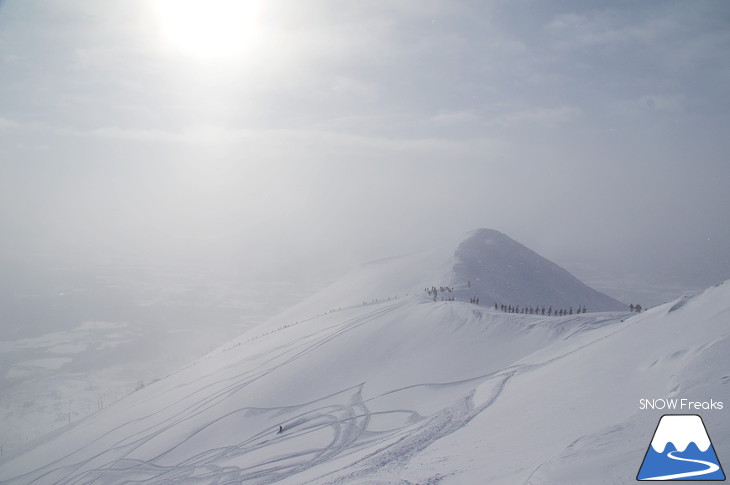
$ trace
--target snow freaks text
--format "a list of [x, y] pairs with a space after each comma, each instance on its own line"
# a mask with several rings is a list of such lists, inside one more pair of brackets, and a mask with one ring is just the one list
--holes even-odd
[[639, 410], [661, 410], [684, 411], [715, 410], [722, 410], [724, 406], [723, 401], [715, 401], [711, 399], [710, 401], [693, 401], [689, 399], [681, 398], [672, 398], [666, 399], [662, 398], [656, 399], [641, 398], [639, 402]]

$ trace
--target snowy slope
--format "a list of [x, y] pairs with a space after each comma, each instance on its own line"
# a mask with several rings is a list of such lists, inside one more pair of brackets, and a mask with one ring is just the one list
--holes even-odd
[[[119, 479], [167, 480], [198, 475], [222, 477], [227, 474], [256, 483], [269, 483], [273, 479], [291, 478], [294, 483], [303, 483], [365, 460], [358, 473], [382, 469], [380, 462], [400, 461], [464, 425], [498, 394], [508, 379], [499, 374], [513, 362], [543, 348], [569, 330], [559, 319], [540, 326], [538, 319], [485, 312], [465, 303], [433, 302], [418, 296], [337, 312], [261, 335], [251, 334], [160, 383], [150, 386], [0, 467], [0, 480], [7, 480], [17, 474], [31, 473], [9, 483], [66, 483], [85, 483], [91, 477], [104, 484]], [[478, 404], [469, 396], [480, 388]], [[280, 423], [286, 430], [281, 436], [274, 433]], [[583, 317], [583, 323], [594, 321], [597, 317]]]
[[[628, 313], [595, 313], [558, 317], [507, 314], [461, 302], [435, 302], [424, 293], [351, 306], [317, 315], [316, 307], [337, 307], [338, 286], [250, 331], [197, 362], [12, 457], [0, 459], [0, 482], [7, 484], [157, 483], [176, 484], [250, 483], [321, 484], [628, 483], [634, 479], [662, 411], [640, 410], [640, 399], [677, 397], [697, 401], [722, 401], [729, 405], [727, 356], [730, 350], [730, 284], [723, 284], [694, 297], [629, 317]], [[730, 429], [724, 410], [700, 411], [721, 462], [730, 463]], [[377, 282], [388, 273], [386, 261], [358, 280], [354, 273], [344, 286], [404, 291], [400, 283]], [[436, 276], [451, 266], [420, 255]], [[406, 284], [422, 284], [411, 275], [401, 275]]]
[[[0, 465], [2, 483], [122, 483], [133, 480], [155, 483], [347, 483], [484, 483], [625, 483], [636, 474], [660, 411], [639, 411], [639, 398], [681, 396], [696, 400], [728, 400], [727, 363], [730, 285], [726, 284], [693, 298], [672, 312], [669, 304], [623, 322], [617, 314], [591, 314], [559, 318], [501, 314], [458, 302], [434, 302], [420, 296], [335, 312], [264, 334], [250, 333], [165, 380], [136, 393], [125, 400]], [[720, 411], [703, 415], [722, 460], [727, 457], [730, 430]], [[275, 433], [281, 423], [285, 433]]]

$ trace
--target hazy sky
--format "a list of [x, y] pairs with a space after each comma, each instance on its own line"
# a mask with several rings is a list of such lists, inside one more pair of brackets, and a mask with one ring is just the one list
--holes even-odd
[[284, 273], [312, 266], [343, 268], [365, 260], [427, 248], [479, 226], [498, 229], [560, 264], [582, 263], [619, 274], [637, 272], [654, 278], [708, 284], [730, 277], [730, 4], [726, 1], [475, 1], [391, 0], [360, 2], [316, 0], [262, 1], [6, 0], [0, 4], [0, 251], [5, 264], [35, 261], [42, 265], [153, 262], [272, 267]]

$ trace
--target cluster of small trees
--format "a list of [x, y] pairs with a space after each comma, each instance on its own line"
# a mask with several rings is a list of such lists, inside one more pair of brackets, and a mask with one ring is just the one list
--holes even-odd
[[[438, 296], [439, 293], [453, 293], [453, 287], [443, 286], [437, 287], [433, 286], [430, 288], [424, 288], [424, 290], [428, 295], [433, 297], [433, 301], [438, 301], [439, 297]], [[440, 301], [455, 301], [454, 296], [448, 297], [441, 296]]]
[[430, 296], [437, 296], [439, 292], [440, 293], [447, 293], [445, 292], [453, 293], [453, 287], [443, 286], [437, 287], [433, 286], [430, 288], [425, 288], [424, 291]]
[[639, 304], [633, 305], [635, 304], [630, 304], [629, 308], [631, 312], [635, 312], [640, 313], [642, 310], [642, 306]]
[[546, 306], [536, 306], [526, 305], [522, 306], [516, 305], [508, 305], [495, 303], [494, 308], [502, 311], [508, 313], [534, 314], [537, 315], [560, 316], [586, 313], [587, 311], [586, 306], [579, 306], [575, 311], [571, 305], [568, 309], [554, 309], [550, 305], [546, 310]]

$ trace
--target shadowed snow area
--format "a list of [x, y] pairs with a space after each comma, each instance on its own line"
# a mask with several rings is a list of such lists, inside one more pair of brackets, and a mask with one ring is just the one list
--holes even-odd
[[[627, 483], [633, 481], [660, 412], [639, 411], [639, 398], [677, 396], [728, 402], [727, 356], [729, 352], [730, 284], [719, 285], [685, 301], [678, 309], [669, 304], [635, 316], [620, 312], [589, 313], [559, 317], [511, 314], [461, 301], [436, 301], [422, 290], [433, 285], [454, 286], [454, 295], [466, 295], [461, 278], [471, 278], [483, 296], [499, 290], [485, 275], [509, 275], [510, 264], [524, 268], [505, 297], [533, 296], [530, 304], [565, 294], [568, 302], [593, 306], [584, 298], [598, 298], [573, 282], [569, 274], [495, 231], [477, 231], [459, 244], [454, 256], [453, 247], [367, 265], [334, 285], [168, 377], [0, 462], [0, 481], [5, 484], [117, 484], [134, 482], [176, 484], [274, 483], [299, 484]], [[729, 443], [730, 427], [717, 413], [704, 417], [714, 441]], [[529, 262], [560, 279], [531, 279]], [[542, 294], [519, 293], [520, 284], [534, 285]], [[566, 289], [552, 288], [547, 282], [566, 283]], [[486, 263], [476, 268], [466, 263], [480, 259]]]
[[551, 306], [558, 308], [564, 308], [584, 306], [591, 311], [626, 311], [626, 305], [585, 285], [567, 271], [498, 231], [487, 229], [480, 229], [472, 232], [456, 249], [453, 276], [453, 285], [460, 289], [459, 293], [467, 298], [478, 297], [485, 304], [503, 303], [516, 305]]

